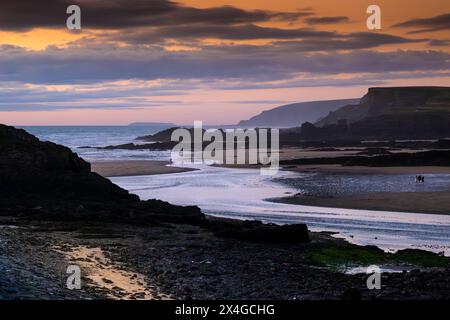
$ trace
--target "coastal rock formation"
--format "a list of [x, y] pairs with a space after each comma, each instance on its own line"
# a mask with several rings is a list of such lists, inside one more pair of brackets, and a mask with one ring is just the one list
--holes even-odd
[[339, 120], [346, 120], [349, 124], [357, 122], [370, 117], [377, 117], [383, 115], [395, 115], [413, 113], [433, 113], [450, 112], [450, 88], [446, 87], [386, 87], [378, 88], [369, 88], [367, 94], [363, 96], [358, 104], [347, 105], [331, 113], [326, 117], [315, 124], [321, 127], [332, 124], [337, 124]]
[[446, 150], [435, 150], [412, 153], [405, 152], [397, 153], [390, 153], [385, 151], [370, 149], [366, 149], [366, 152], [359, 153], [364, 155], [349, 156], [329, 157], [315, 158], [293, 159], [280, 161], [280, 164], [285, 165], [308, 165], [339, 164], [345, 166], [356, 166], [379, 167], [397, 167], [420, 166], [450, 166], [450, 151]]
[[[158, 132], [154, 134], [142, 136], [137, 137], [135, 140], [137, 140], [149, 142], [167, 143], [172, 142], [172, 141], [171, 137], [173, 132], [178, 129], [185, 129], [189, 131], [192, 137], [193, 135], [194, 137], [194, 130], [195, 129], [191, 128], [172, 127]], [[202, 128], [202, 134], [204, 134], [206, 130]]]
[[137, 197], [118, 187], [95, 173], [91, 173], [90, 164], [79, 157], [68, 148], [54, 143], [41, 141], [24, 130], [2, 125], [0, 125], [0, 190], [3, 195], [18, 196], [36, 195], [45, 196], [50, 194], [58, 198], [86, 198], [123, 200], [138, 201]]
[[88, 149], [111, 150], [169, 150], [173, 148], [177, 143], [178, 142], [174, 142], [168, 141], [170, 142], [157, 142], [145, 144], [139, 144], [129, 143], [118, 145], [111, 145], [103, 147], [99, 147], [83, 146], [79, 148], [83, 149]]
[[119, 187], [108, 180], [95, 173], [91, 172], [90, 164], [79, 157], [68, 148], [49, 142], [43, 142], [23, 130], [0, 124], [0, 191], [2, 195], [0, 199], [0, 215], [7, 215], [38, 219], [75, 220], [80, 219], [109, 221], [142, 222], [167, 221], [183, 223], [202, 223], [204, 216], [198, 207], [186, 207], [174, 206], [159, 200], [140, 201], [138, 197]]
[[309, 242], [309, 235], [307, 227], [305, 224], [284, 225], [279, 226], [274, 224], [264, 224], [258, 221], [247, 221], [241, 222], [225, 219], [214, 219], [211, 228], [217, 236], [235, 238], [248, 241], [262, 243], [304, 243]]
[[363, 97], [358, 105], [349, 105], [339, 109], [315, 124], [306, 123], [302, 127], [299, 139], [314, 140], [389, 139], [436, 139], [450, 137], [450, 88], [446, 87], [393, 87], [391, 88], [370, 88], [367, 94]]
[[150, 142], [170, 142], [171, 140], [171, 136], [174, 130], [179, 129], [179, 127], [173, 127], [157, 132], [157, 133], [138, 137], [134, 140], [138, 140]]

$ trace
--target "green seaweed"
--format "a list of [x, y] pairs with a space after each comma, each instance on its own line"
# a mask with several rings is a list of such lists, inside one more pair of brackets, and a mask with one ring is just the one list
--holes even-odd
[[430, 252], [408, 249], [399, 251], [395, 253], [387, 253], [375, 247], [368, 246], [364, 247], [350, 245], [348, 246], [335, 246], [323, 248], [319, 248], [310, 252], [307, 257], [307, 260], [316, 265], [329, 267], [333, 269], [338, 269], [344, 266], [379, 265], [386, 264], [390, 265], [414, 267], [450, 267], [450, 258], [446, 257]]

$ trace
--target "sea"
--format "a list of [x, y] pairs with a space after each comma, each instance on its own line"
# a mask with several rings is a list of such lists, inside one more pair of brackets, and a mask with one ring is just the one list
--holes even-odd
[[[315, 207], [272, 202], [267, 200], [295, 194], [337, 196], [369, 193], [370, 192], [420, 192], [450, 190], [450, 174], [425, 174], [426, 184], [416, 184], [412, 176], [405, 174], [332, 174], [296, 173], [282, 170], [275, 176], [261, 176], [259, 170], [249, 169], [234, 169], [203, 165], [188, 165], [199, 170], [180, 173], [148, 176], [109, 178], [112, 182], [140, 196], [141, 199], [159, 199], [180, 205], [198, 205], [204, 213], [216, 216], [240, 219], [255, 219], [270, 223], [282, 224], [306, 223], [310, 230], [332, 232], [335, 236], [360, 245], [374, 245], [386, 251], [395, 251], [408, 248], [432, 251], [450, 256], [450, 207], [448, 215], [393, 212]], [[79, 148], [86, 146], [107, 146], [133, 142], [136, 137], [155, 133], [167, 128], [163, 126], [28, 126], [22, 128], [46, 141], [50, 141], [67, 146], [87, 161], [118, 160], [170, 160], [170, 151], [124, 150], [102, 150]]]

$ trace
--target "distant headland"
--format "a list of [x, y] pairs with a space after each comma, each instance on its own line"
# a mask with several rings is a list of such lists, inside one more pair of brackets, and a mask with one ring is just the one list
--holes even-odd
[[164, 126], [173, 127], [177, 126], [173, 123], [165, 122], [135, 122], [131, 123], [127, 126]]

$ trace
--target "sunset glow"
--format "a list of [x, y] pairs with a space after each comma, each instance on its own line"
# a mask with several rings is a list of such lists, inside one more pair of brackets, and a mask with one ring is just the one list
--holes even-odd
[[0, 122], [16, 125], [46, 124], [125, 124], [136, 121], [168, 121], [183, 124], [201, 120], [208, 124], [231, 124], [282, 104], [305, 101], [361, 97], [370, 86], [449, 85], [450, 44], [449, 31], [450, 7], [448, 1], [430, 0], [425, 7], [422, 0], [377, 1], [382, 10], [382, 30], [368, 31], [366, 25], [368, 1], [306, 0], [258, 1], [188, 0], [177, 2], [163, 0], [153, 1], [137, 9], [133, 1], [114, 0], [115, 5], [88, 0], [73, 1], [82, 8], [82, 32], [74, 33], [66, 29], [65, 0], [48, 0], [30, 4], [28, 10], [18, 10], [11, 1], [2, 1], [0, 7], [0, 66]]

